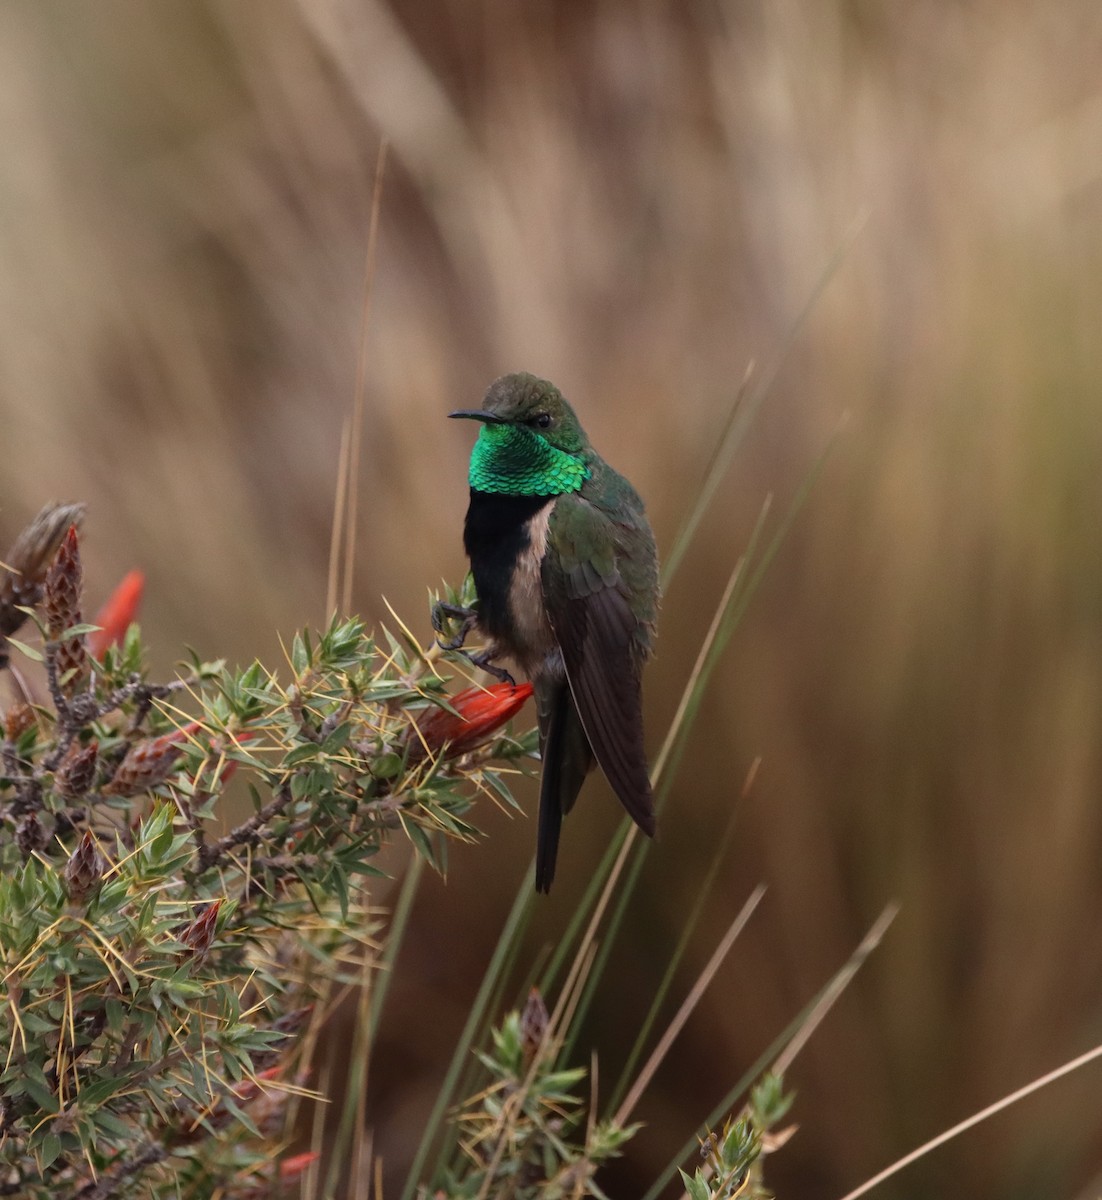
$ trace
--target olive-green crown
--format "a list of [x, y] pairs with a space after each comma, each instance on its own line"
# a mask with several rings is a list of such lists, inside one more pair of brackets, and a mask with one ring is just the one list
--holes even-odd
[[502, 377], [492, 384], [485, 397], [482, 410], [460, 414], [483, 419], [484, 423], [471, 455], [469, 474], [470, 486], [479, 491], [510, 495], [551, 496], [577, 491], [590, 476], [588, 441], [569, 404], [552, 384], [525, 372]]

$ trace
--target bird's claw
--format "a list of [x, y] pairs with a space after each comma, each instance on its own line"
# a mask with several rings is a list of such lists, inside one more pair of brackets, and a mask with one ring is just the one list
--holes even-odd
[[450, 639], [444, 642], [437, 636], [437, 644], [443, 651], [459, 651], [472, 664], [498, 680], [515, 687], [515, 680], [507, 671], [494, 665], [492, 647], [473, 653], [463, 649], [468, 636], [477, 624], [477, 610], [438, 601], [432, 606], [431, 619], [433, 628], [438, 635], [444, 634], [448, 621], [461, 621], [459, 631]]
[[516, 683], [511, 674], [504, 669], [493, 664], [492, 657], [488, 649], [474, 654], [464, 652], [471, 664], [479, 668], [499, 681], [515, 687]]
[[446, 642], [437, 637], [437, 644], [444, 651], [460, 650], [477, 621], [477, 615], [474, 609], [438, 601], [432, 606], [431, 621], [434, 631], [439, 635], [444, 634], [448, 621], [459, 620], [461, 624], [458, 633]]

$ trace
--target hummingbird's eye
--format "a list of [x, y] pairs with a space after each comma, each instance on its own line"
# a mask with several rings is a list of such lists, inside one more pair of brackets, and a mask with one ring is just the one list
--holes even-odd
[[552, 423], [552, 416], [548, 413], [541, 413], [532, 418], [532, 423], [537, 427], [541, 429], [548, 429]]

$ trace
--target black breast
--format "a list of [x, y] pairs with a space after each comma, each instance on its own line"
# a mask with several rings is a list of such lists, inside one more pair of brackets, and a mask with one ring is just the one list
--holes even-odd
[[508, 604], [510, 584], [517, 561], [530, 544], [528, 525], [532, 517], [554, 499], [550, 496], [515, 496], [482, 492], [472, 488], [464, 529], [464, 545], [470, 561], [479, 603], [479, 623], [488, 635], [508, 645], [511, 641], [512, 625]]

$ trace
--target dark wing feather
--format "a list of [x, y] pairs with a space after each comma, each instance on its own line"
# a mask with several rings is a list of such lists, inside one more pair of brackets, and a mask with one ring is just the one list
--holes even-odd
[[607, 515], [580, 498], [560, 497], [552, 517], [552, 533], [558, 554], [544, 558], [543, 589], [549, 620], [559, 645], [574, 706], [597, 760], [627, 812], [649, 837], [655, 832], [654, 808], [646, 762], [642, 723], [640, 622], [633, 612], [618, 561], [625, 551], [624, 534]]
[[593, 754], [579, 719], [566, 681], [561, 678], [544, 678], [535, 686], [543, 763], [539, 807], [535, 884], [537, 892], [548, 892], [554, 877], [562, 818], [570, 810], [586, 776], [593, 766]]

